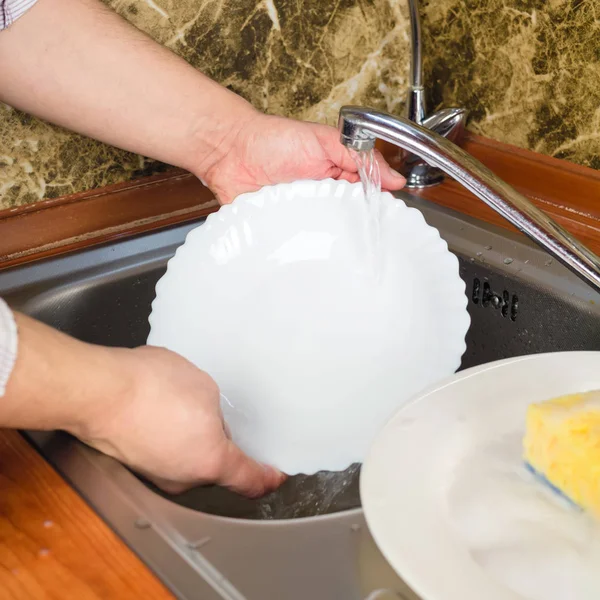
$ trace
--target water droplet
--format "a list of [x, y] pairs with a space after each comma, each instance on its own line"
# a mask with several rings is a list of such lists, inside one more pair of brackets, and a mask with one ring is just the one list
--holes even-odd
[[151, 527], [151, 525], [149, 521], [143, 518], [139, 518], [135, 520], [134, 525], [136, 528], [141, 529], [147, 529]]

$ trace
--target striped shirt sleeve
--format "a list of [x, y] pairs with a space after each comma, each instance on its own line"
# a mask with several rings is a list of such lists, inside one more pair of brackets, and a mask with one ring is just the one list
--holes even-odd
[[5, 29], [13, 23], [35, 4], [37, 0], [0, 0], [0, 30]]
[[4, 396], [9, 379], [15, 364], [17, 353], [17, 328], [13, 314], [7, 304], [0, 298], [0, 397]]

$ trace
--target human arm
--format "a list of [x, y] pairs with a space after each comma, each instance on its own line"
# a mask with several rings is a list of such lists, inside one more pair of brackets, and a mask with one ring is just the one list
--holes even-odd
[[248, 458], [227, 436], [220, 409], [218, 387], [210, 377], [179, 356], [164, 349], [145, 347], [136, 349], [110, 348], [83, 343], [16, 312], [15, 321], [18, 332], [18, 349], [15, 363], [4, 394], [0, 399], [0, 427], [37, 430], [65, 430], [97, 449], [119, 460], [150, 479], [167, 491], [176, 493], [197, 484], [216, 483], [252, 497], [259, 496], [278, 487], [284, 479], [283, 475]]
[[[172, 52], [151, 40], [97, 0], [40, 0], [26, 14], [0, 35], [0, 100], [44, 119], [110, 144], [189, 170], [208, 184], [222, 202], [229, 202], [240, 193], [274, 183], [299, 179], [332, 177], [357, 181], [356, 167], [334, 128], [264, 115], [240, 97], [202, 74]], [[401, 188], [405, 180], [393, 173], [380, 156], [383, 188], [391, 189]]]

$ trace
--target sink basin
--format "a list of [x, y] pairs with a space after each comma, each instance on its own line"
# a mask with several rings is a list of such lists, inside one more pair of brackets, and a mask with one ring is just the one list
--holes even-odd
[[[358, 492], [359, 464], [344, 472], [292, 477], [279, 491], [262, 500], [247, 500], [213, 486], [198, 488], [176, 497], [163, 495], [114, 461], [88, 448], [64, 434], [27, 432], [28, 438], [73, 484], [111, 525], [180, 598], [284, 599], [375, 599], [377, 590], [387, 590], [388, 597], [417, 598], [393, 573], [370, 539], [362, 514]], [[399, 197], [422, 211], [430, 225], [436, 226], [460, 261], [460, 272], [467, 285], [472, 323], [461, 368], [519, 355], [562, 350], [595, 350], [600, 348], [600, 296], [524, 238], [402, 193]], [[108, 345], [131, 347], [145, 343], [149, 330], [147, 320], [156, 282], [164, 273], [167, 261], [195, 223], [0, 273], [0, 293], [17, 308], [83, 340]], [[421, 293], [432, 295], [441, 305], [445, 299], [433, 285]]]

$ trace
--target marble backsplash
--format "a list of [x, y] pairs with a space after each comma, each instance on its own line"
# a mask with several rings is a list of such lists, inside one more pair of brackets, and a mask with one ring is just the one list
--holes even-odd
[[[340, 105], [350, 102], [370, 105], [401, 114], [407, 85], [409, 40], [406, 0], [322, 0], [304, 3], [280, 0], [106, 0], [120, 14], [210, 76], [268, 112], [335, 124]], [[470, 129], [482, 135], [600, 169], [600, 8], [593, 0], [431, 0], [422, 2], [426, 62], [425, 67], [430, 107], [465, 106], [471, 111]], [[122, 181], [164, 170], [167, 166], [104, 145], [47, 124], [0, 104], [0, 208], [7, 208]]]

